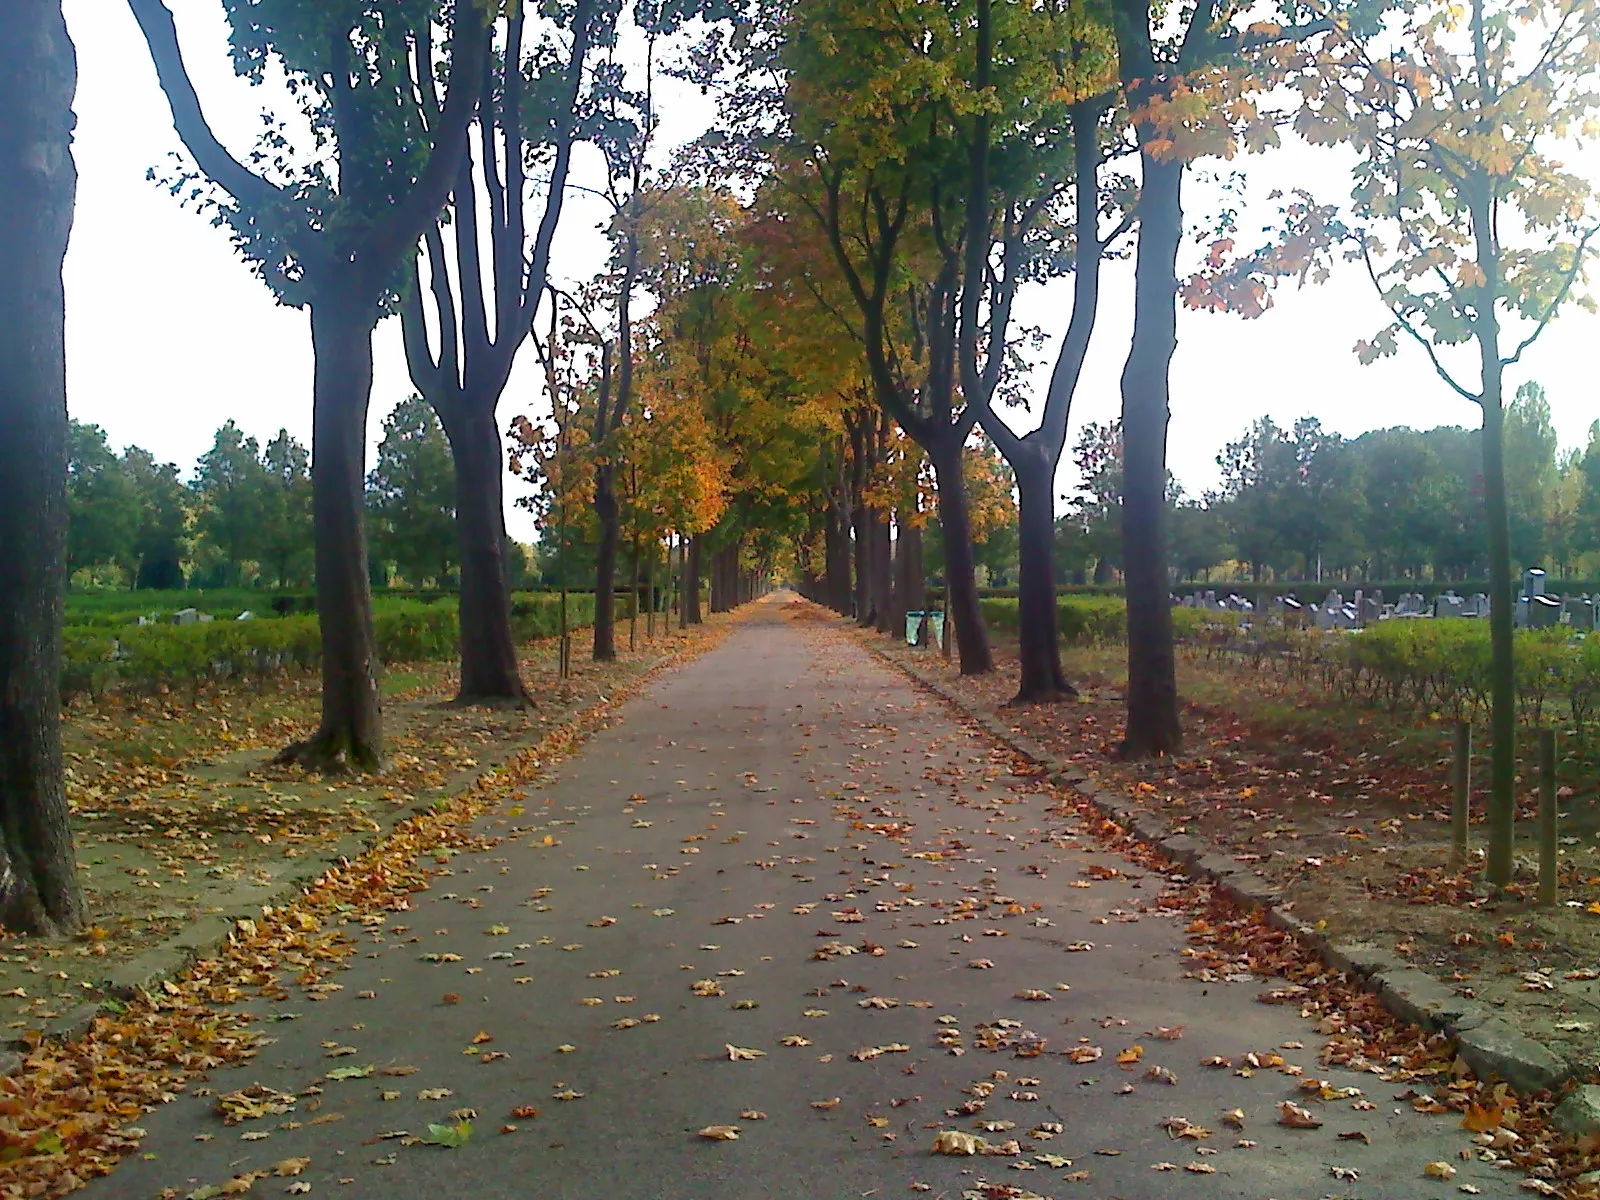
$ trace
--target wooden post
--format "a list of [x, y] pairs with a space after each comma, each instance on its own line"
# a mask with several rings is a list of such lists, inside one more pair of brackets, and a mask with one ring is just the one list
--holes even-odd
[[1451, 775], [1453, 789], [1452, 802], [1452, 861], [1459, 866], [1467, 860], [1471, 781], [1471, 725], [1463, 720], [1454, 727], [1452, 770]]
[[1556, 744], [1555, 731], [1549, 727], [1538, 730], [1539, 758], [1539, 870], [1538, 901], [1539, 906], [1553, 906], [1557, 903], [1558, 889], [1557, 855], [1558, 851], [1557, 823]]

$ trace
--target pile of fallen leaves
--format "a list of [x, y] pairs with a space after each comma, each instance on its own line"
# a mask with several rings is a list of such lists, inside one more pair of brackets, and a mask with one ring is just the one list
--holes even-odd
[[243, 999], [247, 988], [268, 999], [283, 995], [277, 972], [288, 966], [299, 986], [314, 995], [357, 945], [338, 925], [368, 913], [408, 910], [409, 896], [430, 887], [430, 863], [444, 854], [493, 844], [470, 831], [473, 821], [567, 756], [622, 703], [635, 695], [654, 672], [710, 649], [727, 633], [728, 622], [702, 627], [671, 654], [500, 767], [485, 773], [447, 805], [402, 822], [380, 843], [349, 864], [329, 870], [289, 905], [264, 908], [260, 918], [239, 921], [219, 956], [199, 962], [176, 979], [95, 1020], [87, 1035], [67, 1045], [35, 1039], [19, 1073], [0, 1079], [0, 1192], [9, 1197], [43, 1200], [66, 1195], [94, 1177], [109, 1173], [121, 1157], [138, 1149], [145, 1132], [134, 1123], [147, 1110], [171, 1101], [195, 1076], [255, 1056], [259, 1045], [247, 1014], [217, 1010]]

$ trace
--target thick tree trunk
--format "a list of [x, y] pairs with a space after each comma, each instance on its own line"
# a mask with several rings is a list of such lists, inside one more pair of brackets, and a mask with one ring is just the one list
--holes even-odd
[[505, 550], [501, 439], [491, 406], [469, 403], [463, 406], [469, 414], [445, 421], [455, 467], [457, 536], [461, 555], [459, 608], [461, 676], [457, 703], [497, 700], [521, 701], [525, 696], [511, 624], [511, 596]]
[[14, 932], [60, 936], [81, 929], [85, 913], [74, 853], [60, 739], [61, 633], [67, 553], [67, 430], [62, 265], [74, 214], [76, 172], [71, 150], [76, 63], [58, 0], [15, 0], [0, 8], [0, 196], [0, 926]]
[[1019, 496], [1020, 519], [1019, 542], [1019, 640], [1020, 681], [1015, 703], [1047, 703], [1077, 694], [1064, 675], [1060, 657], [1058, 617], [1053, 568], [1053, 465], [1044, 455], [1033, 454], [1013, 463]]
[[982, 674], [993, 670], [992, 654], [978, 596], [968, 505], [965, 489], [960, 446], [941, 446], [938, 453], [929, 452], [936, 478], [940, 522], [943, 539], [949, 608], [946, 618], [954, 631], [962, 675]]
[[1132, 344], [1122, 377], [1124, 459], [1123, 562], [1127, 611], [1128, 653], [1127, 727], [1121, 749], [1125, 757], [1136, 759], [1174, 754], [1181, 745], [1165, 536], [1166, 444], [1169, 419], [1169, 370], [1176, 343], [1176, 257], [1182, 235], [1182, 161], [1161, 159], [1146, 148], [1141, 153], [1142, 179], [1135, 281], [1135, 317]]
[[851, 606], [851, 572], [849, 527], [838, 503], [829, 502], [826, 549], [827, 604], [841, 615], [849, 615]]
[[596, 468], [594, 506], [599, 526], [599, 540], [596, 561], [595, 604], [592, 655], [594, 661], [612, 661], [616, 658], [615, 637], [615, 607], [614, 598], [616, 559], [620, 537], [620, 518], [614, 487], [614, 466], [602, 465]]
[[869, 622], [871, 603], [870, 587], [871, 575], [871, 547], [868, 533], [869, 521], [867, 508], [858, 500], [853, 503], [850, 522], [852, 541], [854, 575], [852, 597], [852, 613], [858, 625], [866, 626]]
[[891, 527], [889, 513], [877, 508], [870, 510], [869, 530], [872, 541], [873, 602], [874, 628], [881, 633], [892, 632], [895, 623], [897, 603], [894, 588]]
[[310, 739], [287, 747], [275, 760], [327, 771], [378, 769], [384, 762], [379, 683], [381, 669], [374, 630], [364, 521], [366, 425], [372, 378], [372, 332], [377, 310], [369, 303], [334, 293], [315, 300], [310, 311], [315, 360], [312, 482], [317, 601], [322, 651], [322, 706], [320, 727]]
[[701, 592], [702, 544], [700, 534], [689, 538], [683, 577], [681, 609], [681, 624], [684, 628], [702, 623]]

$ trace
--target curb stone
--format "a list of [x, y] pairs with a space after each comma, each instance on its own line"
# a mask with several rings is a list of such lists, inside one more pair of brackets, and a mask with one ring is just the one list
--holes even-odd
[[[1234, 903], [1263, 911], [1268, 925], [1295, 935], [1329, 965], [1375, 996], [1397, 1019], [1454, 1039], [1459, 1054], [1481, 1079], [1497, 1076], [1522, 1093], [1557, 1089], [1571, 1077], [1573, 1067], [1541, 1043], [1524, 1035], [1482, 1006], [1462, 998], [1428, 974], [1412, 967], [1394, 953], [1375, 946], [1331, 943], [1322, 932], [1279, 903], [1280, 894], [1265, 878], [1247, 872], [1189, 834], [1174, 834], [1129, 800], [1113, 796], [1093, 785], [1079, 767], [1056, 762], [1034, 740], [1019, 736], [995, 719], [971, 712], [953, 690], [862, 638], [858, 640], [870, 653], [908, 676], [1011, 749], [1046, 768], [1050, 782], [1067, 787], [1109, 819], [1166, 853], [1194, 880], [1213, 884]], [[1595, 1111], [1600, 1114], [1600, 1087], [1590, 1086], [1573, 1095], [1590, 1093]]]

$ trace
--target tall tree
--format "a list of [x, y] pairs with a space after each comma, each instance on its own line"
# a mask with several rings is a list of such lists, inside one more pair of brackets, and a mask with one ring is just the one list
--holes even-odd
[[316, 138], [316, 151], [296, 166], [284, 127], [272, 121], [249, 167], [222, 145], [208, 125], [181, 56], [173, 18], [162, 0], [127, 0], [143, 32], [177, 129], [196, 170], [216, 191], [209, 201], [216, 219], [231, 230], [236, 248], [285, 304], [308, 307], [315, 360], [313, 391], [313, 472], [316, 579], [322, 646], [322, 712], [318, 731], [281, 752], [278, 759], [322, 770], [376, 769], [383, 758], [378, 656], [372, 618], [363, 499], [366, 420], [372, 380], [372, 331], [393, 302], [405, 260], [437, 214], [457, 176], [484, 76], [493, 10], [462, 0], [450, 4], [448, 89], [436, 112], [423, 102], [440, 68], [436, 58], [436, 0], [332, 0], [314, 5], [272, 0], [227, 5], [235, 69], [258, 84], [272, 61], [280, 64]]
[[1594, 0], [1473, 0], [1466, 8], [1447, 0], [1415, 0], [1377, 37], [1357, 26], [1341, 27], [1337, 41], [1308, 79], [1297, 129], [1314, 142], [1347, 143], [1357, 151], [1350, 225], [1302, 195], [1285, 205], [1282, 236], [1229, 273], [1259, 288], [1263, 280], [1300, 276], [1325, 248], [1341, 242], [1366, 269], [1392, 320], [1356, 350], [1364, 363], [1396, 352], [1401, 339], [1422, 349], [1444, 386], [1480, 409], [1483, 500], [1488, 546], [1490, 614], [1491, 797], [1487, 879], [1499, 887], [1509, 882], [1514, 866], [1516, 678], [1514, 665], [1512, 547], [1507, 464], [1505, 379], [1568, 302], [1575, 300], [1600, 227], [1600, 202], [1591, 184], [1564, 164], [1571, 134], [1600, 118], [1600, 94], [1592, 85], [1593, 64], [1600, 55], [1600, 11]]
[[1187, 163], [1207, 155], [1231, 156], [1240, 142], [1257, 147], [1276, 143], [1273, 121], [1248, 97], [1249, 90], [1267, 90], [1282, 77], [1291, 59], [1282, 49], [1330, 33], [1335, 23], [1327, 17], [1296, 25], [1297, 6], [1283, 2], [1281, 24], [1256, 8], [1247, 12], [1258, 21], [1241, 29], [1245, 13], [1223, 0], [1203, 0], [1174, 14], [1168, 5], [1147, 0], [1111, 0], [1121, 83], [1139, 146], [1140, 166], [1133, 336], [1121, 380], [1124, 447], [1124, 560], [1128, 639], [1127, 723], [1120, 751], [1128, 758], [1158, 757], [1176, 752], [1182, 743], [1171, 618], [1166, 527], [1167, 434], [1170, 417], [1170, 365], [1176, 347], [1177, 259], [1184, 235], [1182, 185]]
[[[181, 589], [185, 583], [183, 564], [186, 548], [188, 489], [181, 483], [176, 465], [158, 463], [150, 453], [136, 446], [129, 446], [123, 453], [122, 465], [134, 497], [136, 524], [127, 565], [130, 585], [135, 588]], [[307, 522], [301, 545], [309, 544], [310, 529]]]
[[67, 934], [80, 928], [85, 918], [65, 790], [59, 720], [61, 640], [67, 550], [65, 312], [62, 267], [74, 214], [76, 171], [71, 152], [76, 61], [58, 0], [14, 0], [0, 8], [0, 173], [0, 927], [31, 933]]
[[[957, 350], [962, 393], [977, 409], [984, 429], [1014, 470], [1019, 502], [1019, 703], [1045, 702], [1077, 694], [1062, 670], [1053, 566], [1055, 477], [1066, 442], [1072, 403], [1098, 315], [1100, 269], [1103, 258], [1132, 222], [1120, 209], [1130, 188], [1102, 186], [1115, 81], [1115, 48], [1108, 28], [1079, 5], [994, 5], [991, 0], [977, 0], [971, 18], [973, 65], [971, 117], [955, 122], [955, 135], [966, 151]], [[1018, 434], [994, 407], [1011, 350], [1010, 311], [1019, 282], [1047, 278], [1065, 262], [1074, 274], [1074, 302], [1035, 428]], [[1112, 218], [1103, 231], [1102, 213]]]
[[1578, 549], [1592, 553], [1600, 553], [1600, 419], [1589, 427], [1587, 444], [1578, 466], [1581, 477], [1580, 496], [1577, 505], [1577, 533], [1575, 542]]
[[200, 457], [193, 486], [197, 504], [196, 528], [201, 538], [215, 549], [225, 565], [227, 582], [236, 586], [245, 582], [244, 564], [261, 560], [263, 524], [267, 518], [268, 483], [256, 438], [246, 437], [231, 418], [216, 433], [213, 446]]
[[[616, 7], [598, 0], [579, 0], [570, 10], [557, 10], [535, 55], [524, 58], [525, 11], [519, 4], [508, 21], [504, 42], [485, 74], [476, 114], [477, 140], [470, 140], [453, 185], [451, 218], [431, 225], [424, 238], [430, 285], [425, 293], [418, 263], [401, 311], [411, 380], [440, 416], [454, 458], [460, 570], [460, 700], [520, 699], [525, 695], [511, 629], [503, 486], [503, 455], [497, 409], [518, 350], [527, 336], [546, 285], [550, 253], [564, 202], [572, 148], [581, 117], [580, 94], [591, 45], [615, 39]], [[529, 248], [526, 216], [527, 164], [548, 157], [551, 166], [542, 212]], [[437, 355], [429, 347], [424, 297], [431, 295], [440, 344]], [[478, 179], [487, 197], [488, 248], [480, 246]], [[437, 119], [437, 103], [431, 87], [423, 91], [430, 119]], [[447, 233], [454, 241], [452, 257], [444, 249]], [[486, 253], [491, 268], [486, 278], [481, 262]], [[450, 258], [460, 304], [452, 290]]]
[[264, 492], [258, 545], [263, 564], [271, 567], [278, 587], [285, 588], [292, 579], [301, 579], [309, 562], [313, 536], [312, 507], [312, 484], [308, 451], [283, 428], [262, 452], [261, 461], [264, 472]]
[[110, 446], [100, 426], [70, 422], [67, 446], [68, 568], [72, 573], [87, 568], [124, 563], [131, 553], [138, 517], [132, 486], [122, 463]]
[[[794, 234], [794, 256], [819, 301], [864, 353], [873, 401], [925, 450], [935, 471], [952, 622], [964, 675], [992, 671], [993, 657], [978, 601], [968, 498], [961, 475], [965, 448], [982, 409], [961, 391], [957, 340], [965, 261], [956, 230], [961, 218], [947, 205], [964, 195], [958, 170], [959, 149], [947, 134], [951, 104], [971, 105], [951, 94], [961, 78], [950, 47], [965, 27], [965, 17], [933, 5], [824, 0], [799, 0], [787, 10], [781, 60], [788, 77], [783, 128], [766, 202], [779, 226], [788, 212], [818, 237]], [[801, 248], [819, 241], [845, 294], [835, 302], [831, 285]]]
[[1558, 440], [1552, 423], [1550, 406], [1542, 386], [1530, 380], [1520, 385], [1505, 411], [1505, 465], [1510, 554], [1514, 565], [1524, 568], [1545, 566], [1551, 547], [1549, 524], [1555, 500]]
[[446, 586], [459, 561], [456, 480], [451, 449], [435, 411], [419, 396], [401, 402], [385, 420], [377, 460], [368, 480], [369, 502], [374, 520], [373, 547], [379, 558], [394, 562], [408, 583], [415, 587], [432, 578], [436, 586]]

